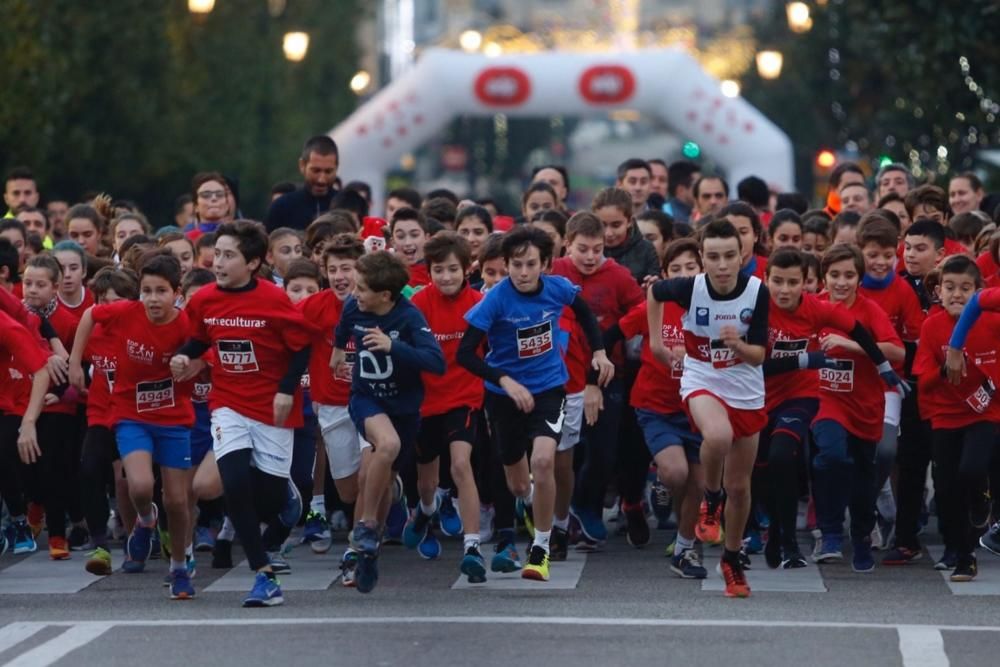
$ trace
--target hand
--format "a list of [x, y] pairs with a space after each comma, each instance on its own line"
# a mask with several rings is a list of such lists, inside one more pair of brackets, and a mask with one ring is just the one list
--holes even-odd
[[392, 339], [377, 326], [368, 330], [368, 332], [363, 338], [362, 342], [368, 350], [382, 352], [387, 354], [390, 353], [392, 345]]
[[889, 387], [894, 388], [904, 399], [911, 390], [908, 384], [901, 378], [900, 378], [892, 368], [890, 362], [884, 360], [877, 368], [880, 376], [886, 383]]
[[603, 410], [603, 393], [597, 385], [586, 385], [584, 391], [584, 414], [587, 425], [592, 426], [598, 421], [600, 410]]
[[53, 385], [57, 386], [66, 383], [68, 376], [68, 365], [65, 359], [61, 356], [57, 354], [53, 354], [47, 359], [46, 368]]
[[739, 346], [742, 342], [738, 329], [733, 326], [723, 326], [720, 330], [720, 339], [727, 348], [734, 352], [737, 352]]
[[46, 407], [54, 405], [60, 402], [60, 397], [55, 394], [51, 393], [46, 393], [44, 397], [44, 404]]
[[860, 346], [852, 340], [838, 334], [830, 334], [820, 339], [821, 350], [828, 351], [835, 348], [856, 352], [861, 350]]
[[85, 374], [81, 365], [79, 362], [73, 362], [69, 365], [68, 374], [69, 384], [74, 387], [79, 391], [85, 391], [86, 387], [86, 383]]
[[339, 348], [334, 348], [330, 360], [329, 365], [335, 376], [340, 376], [342, 369], [346, 364], [346, 350]]
[[522, 412], [529, 413], [534, 409], [534, 399], [531, 393], [522, 385], [508, 376], [504, 376], [500, 381], [500, 385], [511, 399]]
[[179, 374], [175, 375], [175, 381], [180, 382], [185, 382], [193, 379], [198, 376], [207, 365], [205, 361], [201, 358], [190, 360], [185, 369]]
[[592, 362], [592, 368], [599, 372], [598, 381], [599, 386], [604, 387], [608, 385], [614, 377], [615, 371], [615, 366], [607, 357], [606, 352], [602, 350], [598, 350], [593, 353]]
[[652, 285], [660, 280], [660, 277], [655, 275], [647, 275], [643, 280], [641, 286], [644, 292], [648, 292]]
[[37, 439], [36, 428], [34, 422], [23, 420], [22, 421], [17, 442], [18, 453], [22, 462], [26, 464], [34, 464], [42, 455]]
[[191, 359], [186, 355], [182, 355], [178, 354], [171, 358], [170, 363], [170, 369], [175, 379], [177, 379], [184, 374], [191, 362]]
[[955, 385], [959, 385], [967, 375], [966, 361], [964, 352], [959, 349], [948, 347], [946, 354], [945, 367], [948, 380]]
[[274, 425], [278, 427], [282, 427], [287, 419], [293, 406], [293, 396], [288, 394], [280, 393], [276, 393], [273, 400], [274, 420]]

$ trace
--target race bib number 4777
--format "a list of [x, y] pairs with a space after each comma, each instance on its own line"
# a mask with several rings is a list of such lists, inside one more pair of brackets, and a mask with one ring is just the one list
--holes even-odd
[[224, 371], [232, 373], [247, 373], [260, 371], [252, 341], [246, 340], [220, 340], [216, 343], [220, 366]]
[[552, 326], [550, 320], [537, 325], [517, 329], [518, 357], [522, 359], [535, 357], [547, 353], [553, 349]]

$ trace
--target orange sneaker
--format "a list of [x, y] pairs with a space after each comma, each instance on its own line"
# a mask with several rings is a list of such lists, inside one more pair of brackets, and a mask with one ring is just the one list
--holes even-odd
[[732, 565], [723, 558], [719, 565], [719, 572], [722, 576], [725, 582], [725, 596], [730, 597], [745, 598], [750, 596], [750, 588], [745, 576], [743, 568], [740, 564]]
[[65, 537], [50, 537], [48, 542], [50, 559], [55, 560], [64, 560], [70, 558], [70, 552], [67, 541]]
[[43, 528], [45, 515], [43, 505], [34, 502], [28, 504], [27, 518], [27, 522], [32, 531], [35, 538], [37, 539]]
[[698, 521], [695, 528], [695, 535], [698, 540], [707, 545], [717, 545], [722, 543], [723, 539], [723, 532], [721, 524], [722, 508], [721, 502], [714, 513], [710, 515], [708, 509], [707, 502], [703, 500], [700, 506]]

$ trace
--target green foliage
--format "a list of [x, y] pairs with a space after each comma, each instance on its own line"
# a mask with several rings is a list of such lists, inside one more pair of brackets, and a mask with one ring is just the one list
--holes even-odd
[[[0, 40], [0, 88], [5, 92], [0, 110], [0, 167], [27, 164], [36, 172], [42, 193], [76, 199], [89, 190], [105, 190], [117, 198], [135, 199], [159, 226], [170, 222], [174, 198], [189, 191], [191, 178], [198, 171], [217, 170], [239, 178], [242, 210], [249, 216], [263, 215], [271, 183], [283, 179], [299, 180], [295, 161], [305, 138], [328, 130], [353, 110], [355, 100], [347, 85], [358, 63], [353, 33], [363, 5], [359, 0], [290, 0], [283, 16], [271, 17], [266, 0], [217, 0], [214, 12], [203, 18], [188, 13], [186, 0], [80, 2], [76, 0], [0, 0], [5, 39]], [[281, 48], [284, 32], [305, 29], [311, 37], [308, 55], [302, 63], [286, 62]]]

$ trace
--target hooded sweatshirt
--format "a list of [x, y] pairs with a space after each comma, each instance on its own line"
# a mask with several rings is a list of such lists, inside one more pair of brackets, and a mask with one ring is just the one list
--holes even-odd
[[647, 275], [659, 276], [661, 269], [660, 260], [653, 245], [641, 236], [637, 226], [633, 223], [623, 244], [614, 248], [604, 247], [604, 256], [627, 268], [637, 283], [641, 284]]

